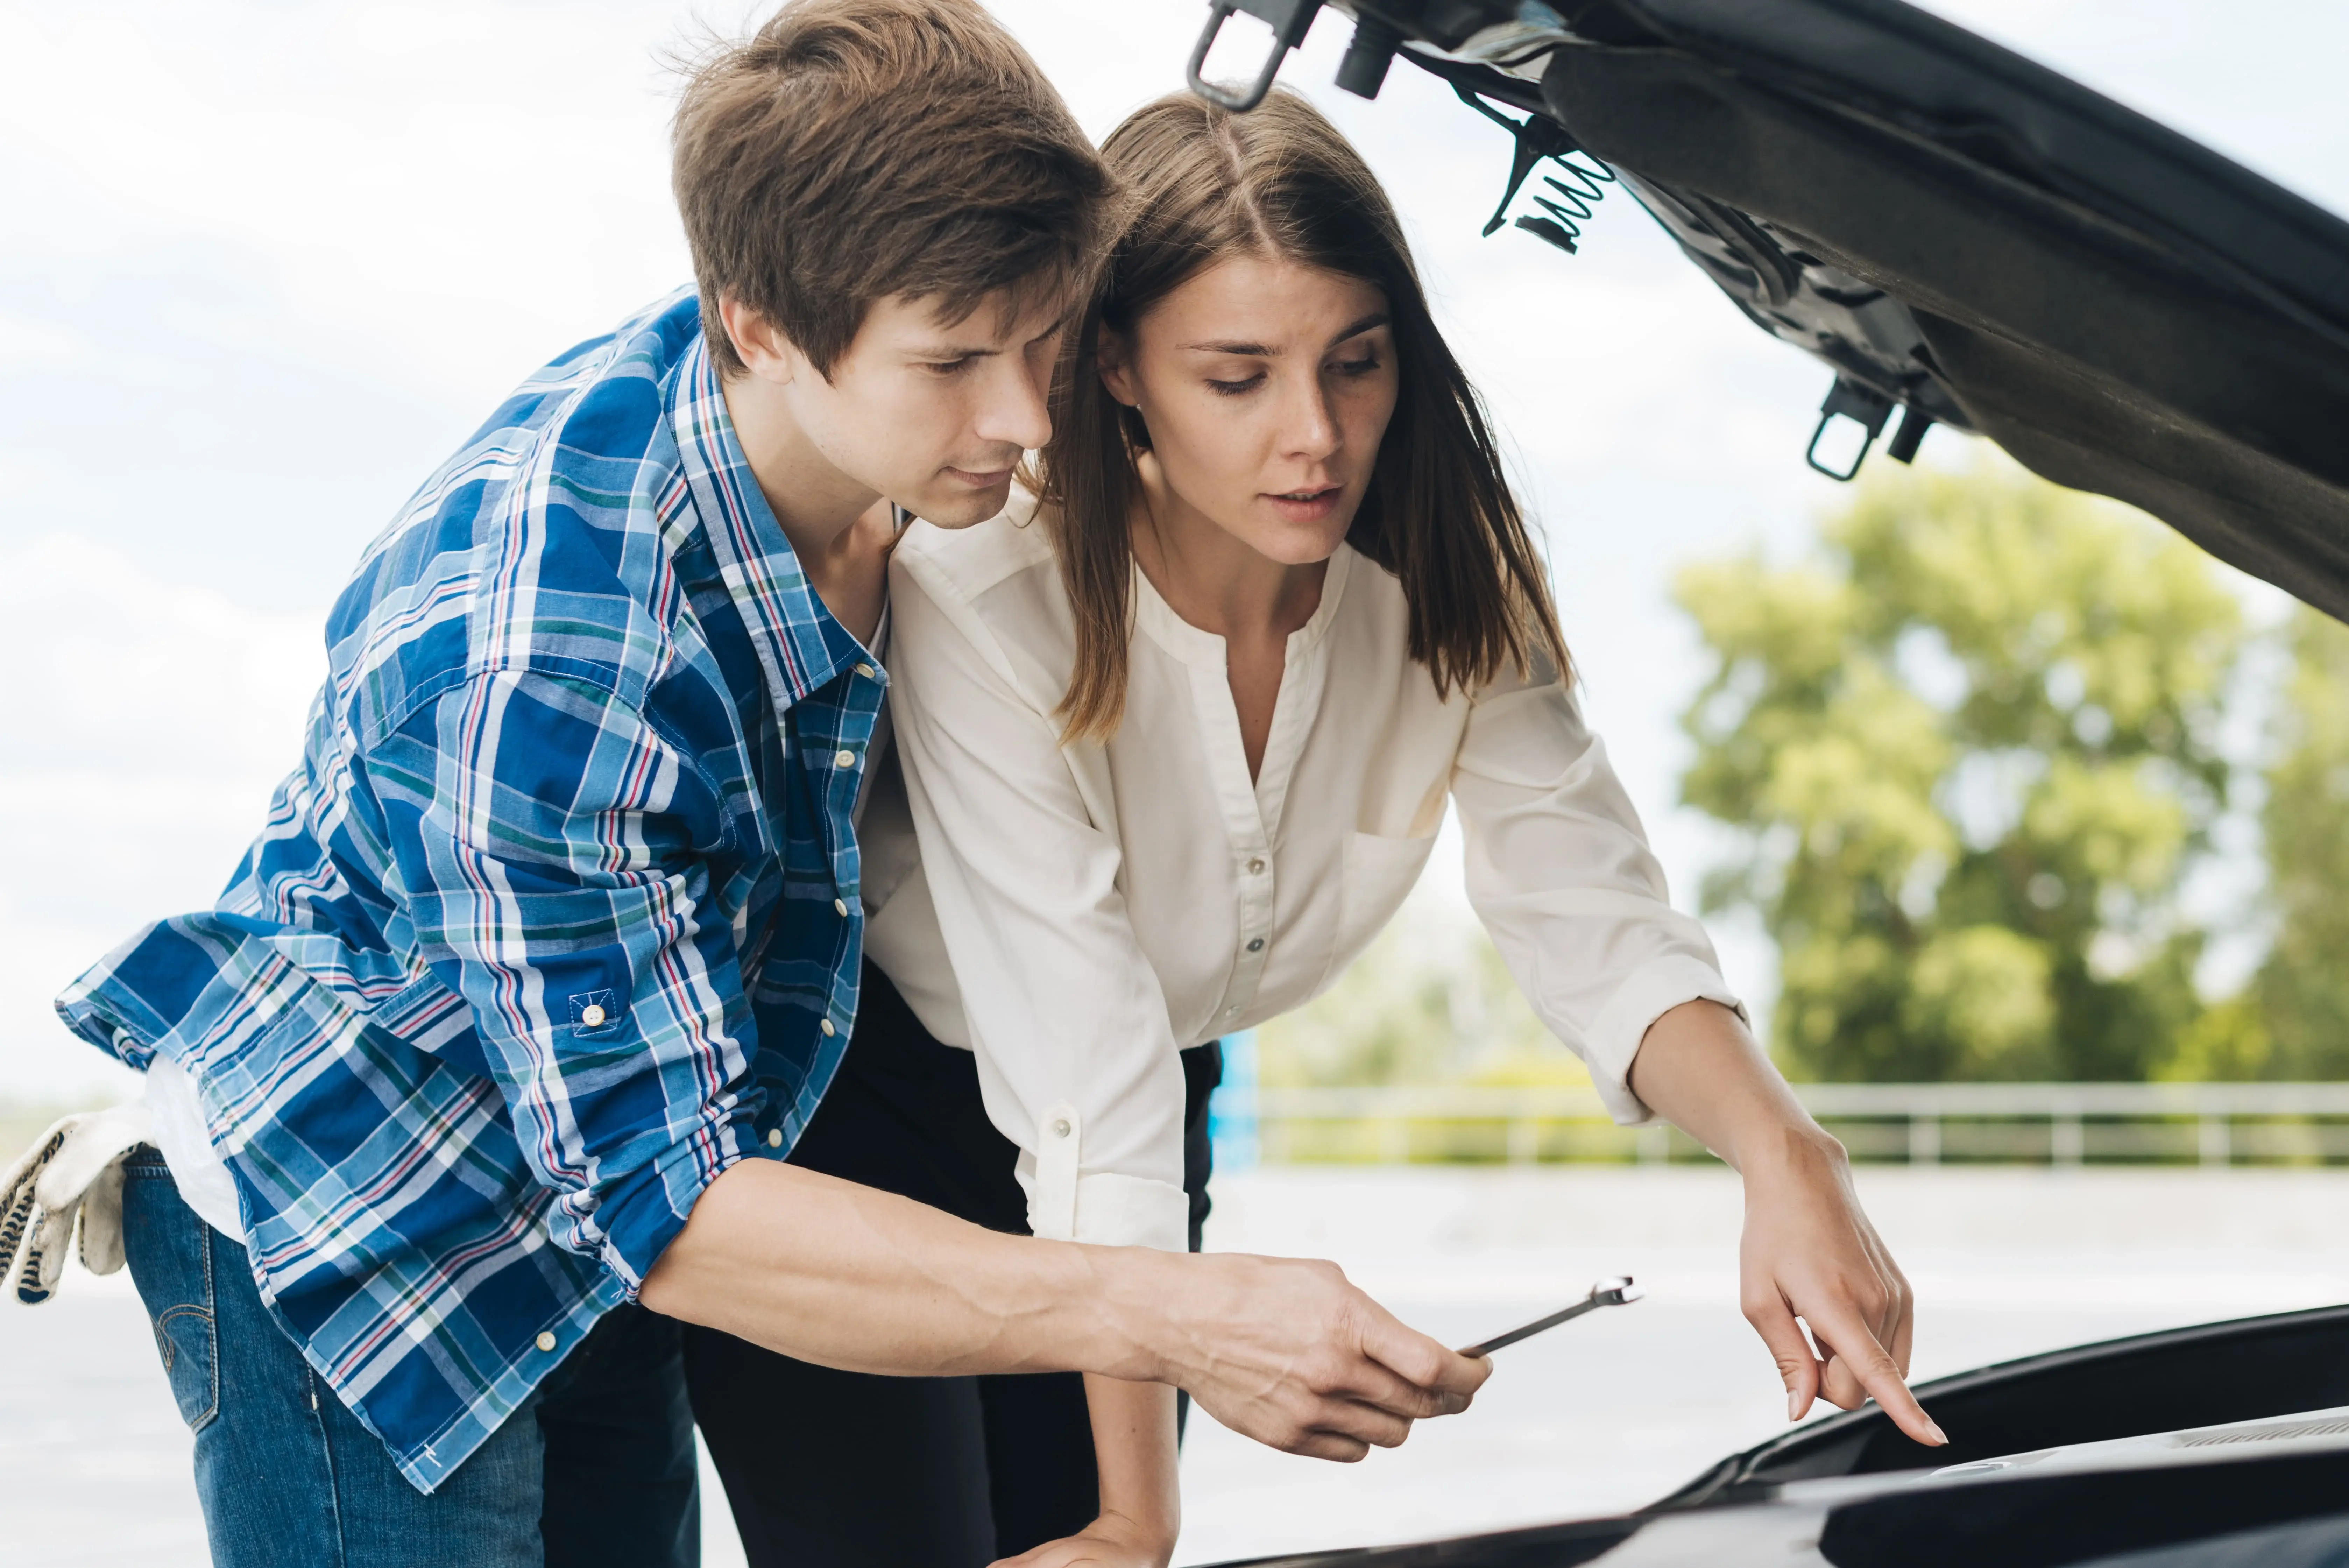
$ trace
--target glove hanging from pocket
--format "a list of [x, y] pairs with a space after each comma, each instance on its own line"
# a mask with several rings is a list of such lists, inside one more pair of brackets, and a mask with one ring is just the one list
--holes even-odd
[[37, 1304], [53, 1295], [62, 1277], [68, 1247], [78, 1220], [82, 1262], [93, 1274], [110, 1274], [123, 1267], [122, 1222], [123, 1158], [150, 1138], [150, 1113], [141, 1101], [68, 1116], [56, 1123], [0, 1179], [0, 1278], [15, 1269], [15, 1295], [25, 1304]]

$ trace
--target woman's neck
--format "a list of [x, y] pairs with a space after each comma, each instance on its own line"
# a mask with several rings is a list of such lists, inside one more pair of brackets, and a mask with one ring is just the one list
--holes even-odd
[[1287, 639], [1310, 620], [1320, 603], [1328, 561], [1289, 565], [1273, 560], [1239, 539], [1171, 492], [1155, 462], [1145, 453], [1140, 466], [1143, 488], [1141, 508], [1131, 527], [1136, 564], [1177, 617], [1195, 628], [1223, 638], [1226, 671], [1249, 778], [1260, 777], [1286, 666]]
[[1284, 646], [1288, 636], [1308, 624], [1319, 605], [1327, 560], [1291, 566], [1273, 560], [1227, 532], [1166, 486], [1157, 465], [1145, 452], [1140, 465], [1143, 493], [1132, 530], [1133, 553], [1143, 573], [1178, 617], [1191, 626], [1221, 637], [1235, 649]]

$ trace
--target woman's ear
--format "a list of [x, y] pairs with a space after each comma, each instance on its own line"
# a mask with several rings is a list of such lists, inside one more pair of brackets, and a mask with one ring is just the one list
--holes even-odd
[[1130, 408], [1138, 406], [1138, 394], [1134, 388], [1130, 358], [1130, 345], [1124, 336], [1103, 324], [1098, 330], [1095, 358], [1101, 382], [1114, 400]]

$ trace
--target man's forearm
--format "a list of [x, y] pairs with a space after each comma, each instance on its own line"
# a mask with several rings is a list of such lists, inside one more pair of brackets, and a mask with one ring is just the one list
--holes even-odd
[[645, 1282], [640, 1299], [652, 1310], [823, 1366], [876, 1374], [922, 1376], [1071, 1370], [1184, 1388], [1224, 1426], [1288, 1451], [1346, 1459], [1402, 1440], [1413, 1419], [1462, 1410], [1491, 1368], [1400, 1324], [1325, 1262], [1096, 1246], [997, 1234], [908, 1199], [774, 1161], [745, 1160], [711, 1183]]
[[1144, 1341], [1122, 1326], [1123, 1306], [1149, 1298], [1154, 1255], [1143, 1250], [1083, 1247], [995, 1233], [906, 1199], [778, 1162], [749, 1159], [728, 1169], [704, 1192], [689, 1220], [645, 1282], [641, 1300], [655, 1312], [722, 1331], [799, 1359], [849, 1371], [912, 1376], [1071, 1370], [1149, 1380], [1161, 1373]]

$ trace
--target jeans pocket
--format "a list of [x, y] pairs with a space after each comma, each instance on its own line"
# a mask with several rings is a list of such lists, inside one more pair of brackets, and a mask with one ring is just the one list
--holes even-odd
[[123, 1224], [126, 1258], [136, 1286], [149, 1315], [161, 1361], [181, 1416], [191, 1430], [201, 1431], [218, 1414], [219, 1388], [211, 1229], [181, 1199], [167, 1168], [159, 1161], [134, 1158], [126, 1163]]

